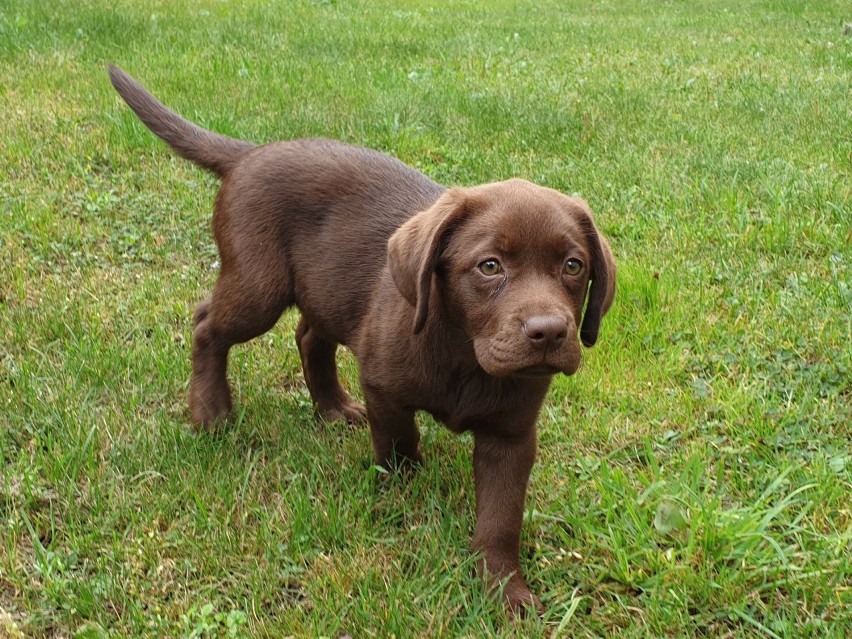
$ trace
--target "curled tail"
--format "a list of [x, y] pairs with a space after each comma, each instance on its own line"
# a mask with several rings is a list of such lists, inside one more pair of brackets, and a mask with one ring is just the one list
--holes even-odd
[[109, 65], [109, 77], [115, 89], [146, 126], [156, 135], [169, 144], [179, 155], [196, 163], [202, 167], [221, 177], [227, 174], [239, 158], [257, 146], [249, 142], [235, 139], [208, 131], [179, 116], [161, 103], [133, 78], [117, 67]]

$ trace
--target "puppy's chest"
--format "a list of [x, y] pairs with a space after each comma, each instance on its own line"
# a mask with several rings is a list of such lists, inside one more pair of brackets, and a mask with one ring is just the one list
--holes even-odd
[[497, 379], [482, 375], [459, 374], [449, 376], [442, 388], [431, 389], [430, 400], [424, 408], [453, 432], [510, 427], [534, 420], [547, 388], [547, 382], [530, 384], [504, 379]]

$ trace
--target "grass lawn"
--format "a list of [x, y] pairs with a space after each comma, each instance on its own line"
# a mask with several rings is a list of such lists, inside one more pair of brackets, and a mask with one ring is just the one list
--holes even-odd
[[[0, 10], [0, 637], [354, 637], [852, 637], [852, 35], [843, 34], [852, 9], [844, 0], [503, 1], [3, 0]], [[217, 256], [208, 224], [217, 182], [168, 150], [139, 123], [110, 87], [104, 67], [109, 60], [127, 69], [170, 106], [209, 129], [255, 141], [319, 135], [387, 151], [449, 186], [519, 176], [588, 199], [620, 265], [617, 299], [578, 375], [555, 379], [540, 418], [540, 453], [533, 475], [522, 538], [522, 562], [531, 586], [548, 608], [543, 618], [508, 620], [473, 573], [471, 439], [454, 437], [423, 414], [425, 468], [410, 478], [373, 468], [367, 428], [317, 422], [302, 378], [290, 311], [273, 331], [232, 354], [231, 375], [237, 407], [233, 423], [217, 434], [194, 434], [186, 409], [192, 310], [216, 279]], [[355, 362], [342, 354], [344, 381], [358, 395]]]

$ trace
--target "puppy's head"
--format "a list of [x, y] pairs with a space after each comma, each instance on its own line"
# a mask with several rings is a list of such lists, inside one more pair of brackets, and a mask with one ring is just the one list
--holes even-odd
[[611, 305], [615, 291], [615, 264], [608, 244], [598, 231], [585, 201], [521, 180], [511, 180], [477, 187], [450, 189], [430, 208], [412, 217], [389, 239], [388, 266], [398, 290], [415, 308], [414, 332], [422, 331], [429, 316], [429, 306], [437, 302], [444, 321], [460, 326], [471, 340], [479, 365], [490, 375], [546, 376], [559, 372], [571, 374], [577, 370], [581, 358], [580, 339], [585, 346], [592, 346], [597, 340], [601, 319]]

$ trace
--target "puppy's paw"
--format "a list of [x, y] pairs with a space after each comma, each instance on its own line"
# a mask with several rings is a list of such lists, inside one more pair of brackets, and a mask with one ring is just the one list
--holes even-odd
[[190, 395], [190, 409], [191, 419], [196, 428], [208, 431], [214, 430], [217, 425], [225, 421], [232, 410], [232, 404], [228, 388], [205, 387], [198, 383], [193, 386]]
[[424, 459], [419, 449], [403, 451], [397, 449], [392, 451], [388, 455], [376, 460], [377, 465], [390, 471], [406, 474], [415, 472], [424, 465]]
[[338, 403], [337, 405], [325, 407], [318, 407], [318, 412], [321, 419], [327, 422], [340, 421], [344, 421], [353, 425], [367, 421], [367, 412], [364, 406], [350, 399], [346, 401]]
[[541, 615], [544, 611], [544, 606], [538, 597], [530, 591], [527, 586], [515, 580], [511, 580], [505, 586], [503, 590], [503, 599], [509, 614], [523, 616], [530, 614]]

